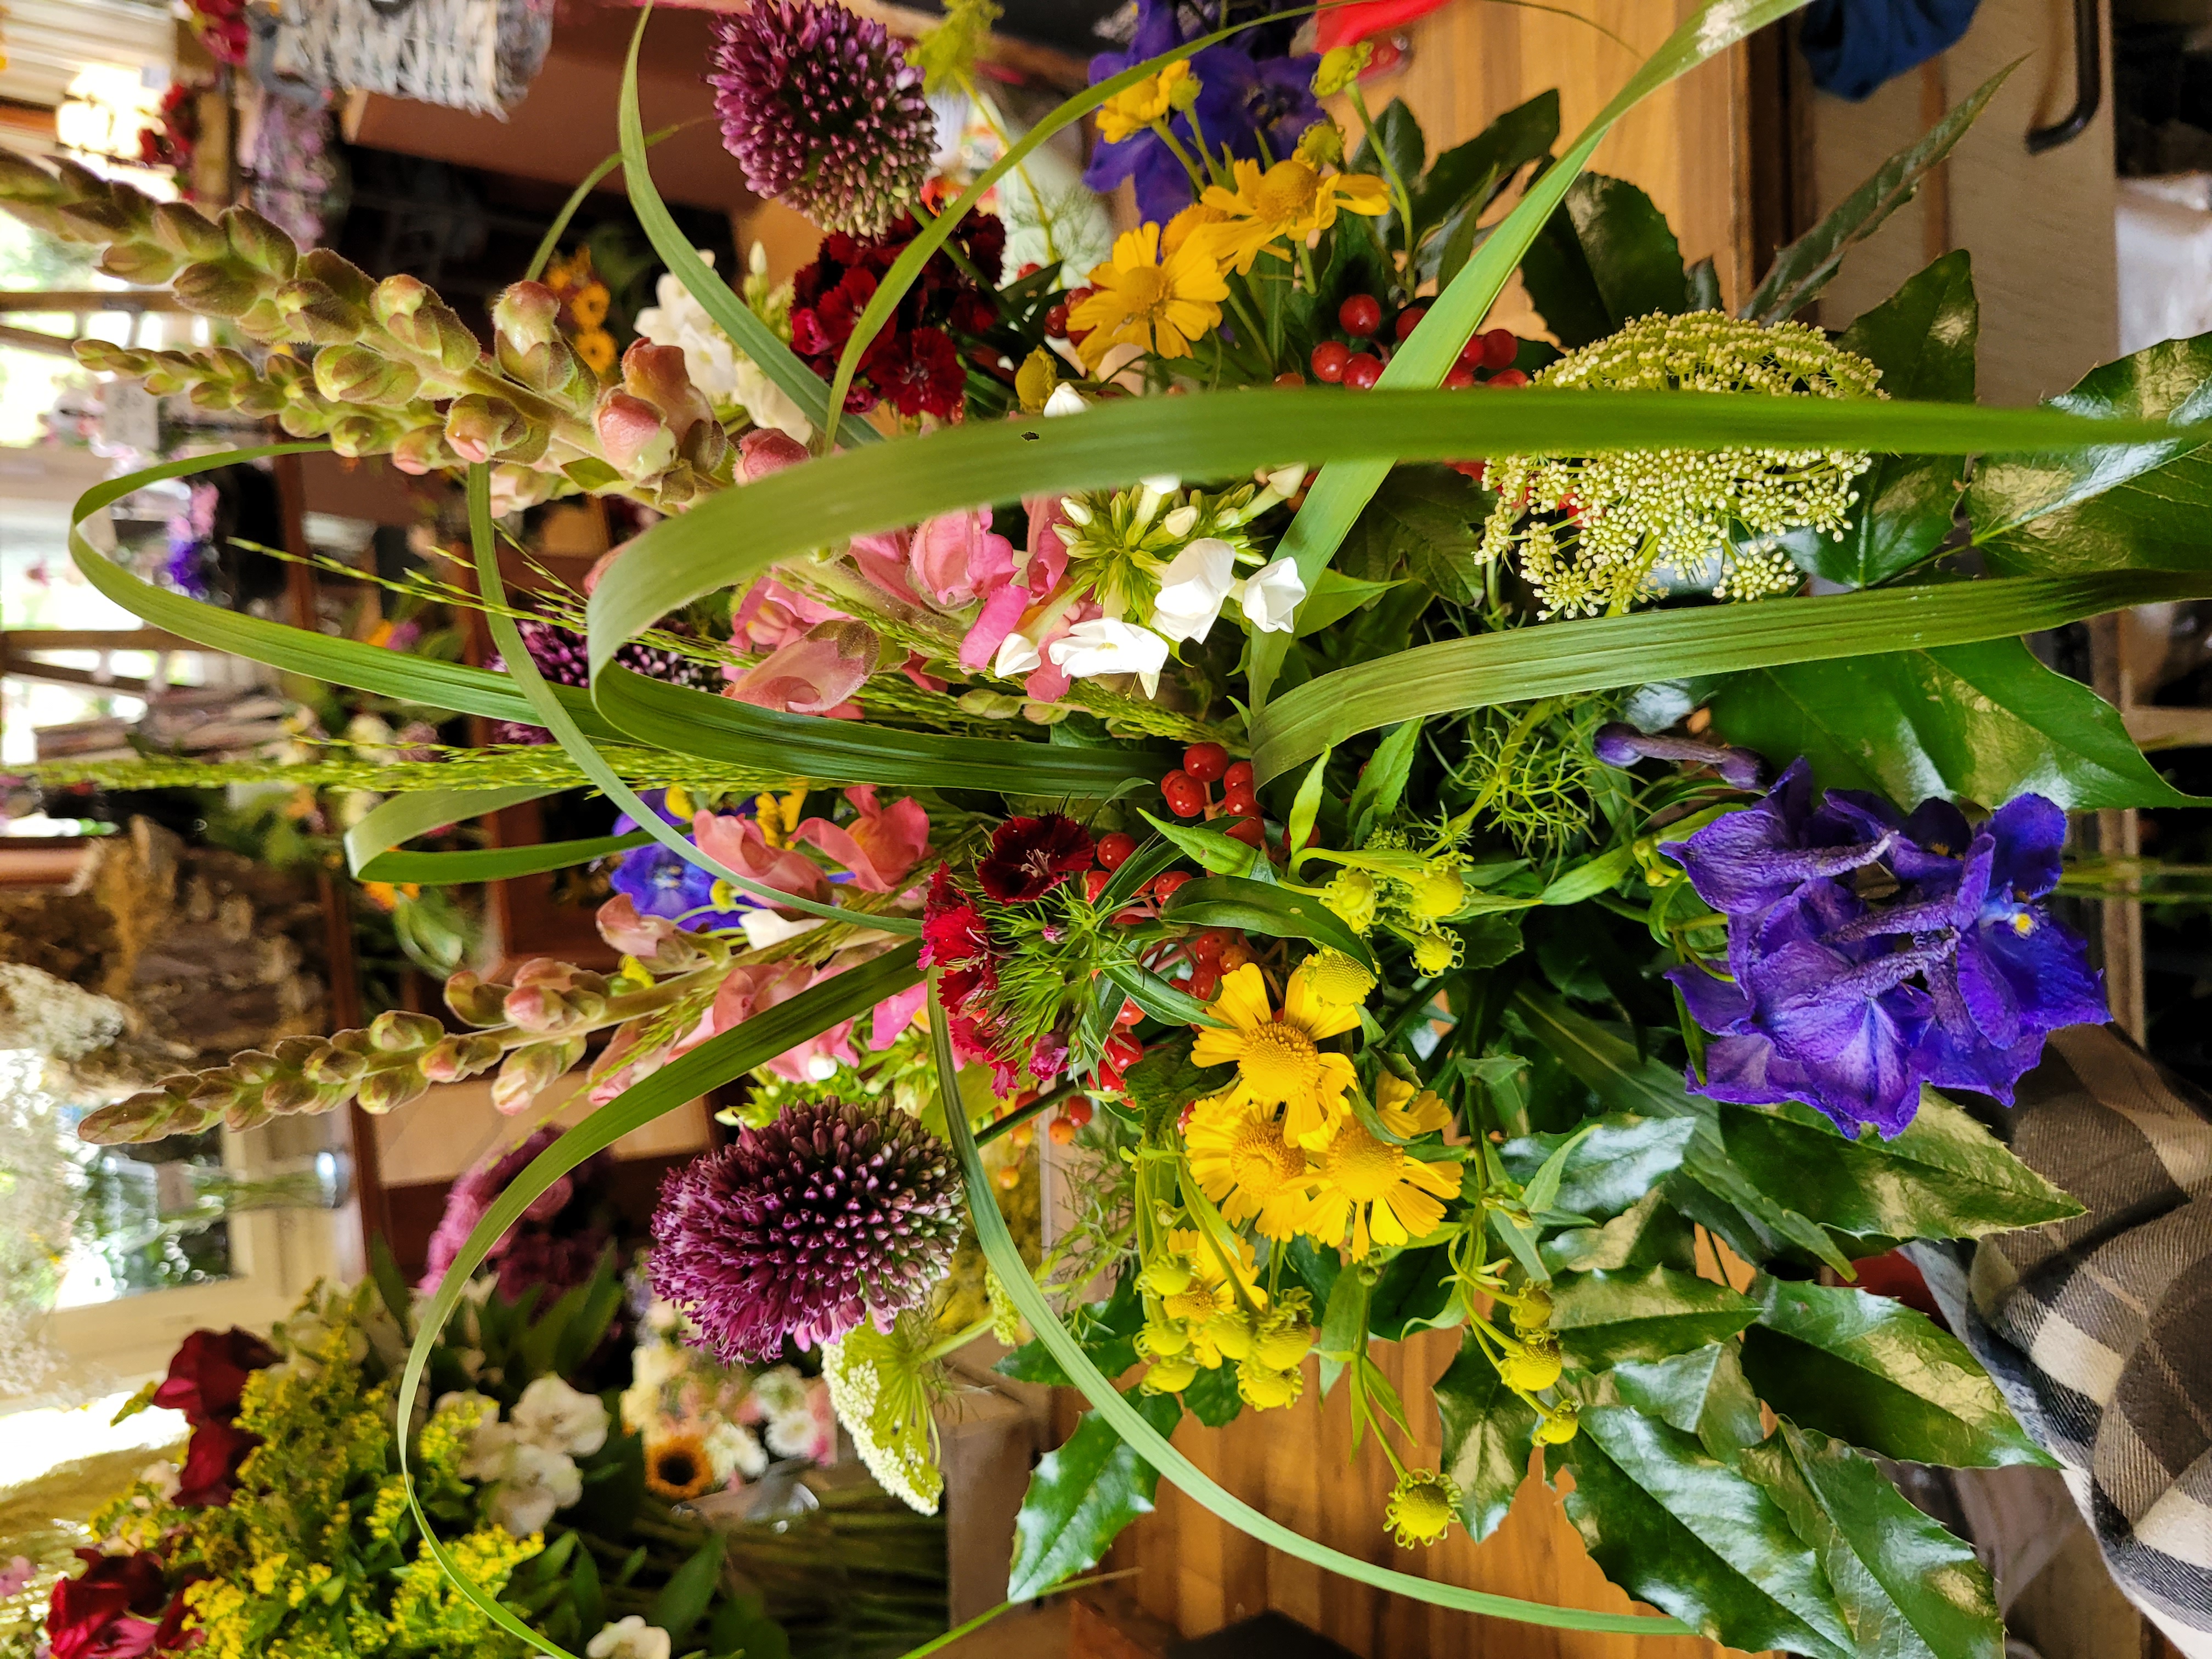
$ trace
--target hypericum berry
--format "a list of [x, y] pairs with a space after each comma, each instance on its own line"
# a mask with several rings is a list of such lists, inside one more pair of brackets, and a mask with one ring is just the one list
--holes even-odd
[[1029, 261], [1024, 263], [1018, 269], [1016, 274], [1016, 280], [1024, 279], [1036, 273], [1042, 267], [1036, 261]]
[[1223, 778], [1229, 767], [1229, 758], [1225, 750], [1218, 743], [1204, 742], [1188, 746], [1184, 752], [1182, 770], [1186, 775], [1202, 783], [1209, 783]]
[[1357, 294], [1346, 298], [1339, 307], [1338, 321], [1346, 332], [1358, 339], [1373, 335], [1382, 321], [1382, 307], [1372, 295]]
[[1093, 903], [1097, 902], [1111, 878], [1109, 870], [1095, 869], [1085, 872], [1083, 877], [1086, 900]]
[[1203, 811], [1206, 803], [1206, 795], [1203, 786], [1181, 770], [1170, 772], [1163, 781], [1161, 787], [1163, 797], [1171, 811], [1180, 817], [1195, 817]]
[[1327, 384], [1337, 384], [1342, 380], [1345, 365], [1352, 354], [1349, 346], [1340, 341], [1324, 341], [1314, 348], [1310, 357], [1310, 368], [1316, 379]]
[[1118, 1026], [1129, 1026], [1139, 1023], [1144, 1017], [1144, 1010], [1132, 999], [1125, 998], [1124, 1004], [1115, 1018], [1115, 1024]]
[[1223, 775], [1222, 781], [1224, 789], [1234, 789], [1241, 787], [1250, 787], [1254, 780], [1253, 768], [1249, 761], [1238, 761], [1231, 764]]
[[1442, 384], [1445, 389], [1459, 390], [1471, 388], [1478, 384], [1474, 372], [1463, 363], [1459, 363], [1448, 372]]
[[1203, 966], [1194, 969], [1186, 984], [1187, 993], [1202, 1002], [1212, 1002], [1218, 995], [1221, 971], [1218, 967]]
[[1144, 1047], [1133, 1038], [1124, 1033], [1117, 1032], [1106, 1039], [1102, 1048], [1104, 1063], [1118, 1073], [1124, 1072], [1143, 1057]]
[[1529, 377], [1524, 373], [1517, 369], [1509, 368], [1492, 375], [1486, 384], [1492, 387], [1510, 389], [1528, 386], [1530, 382]]
[[1302, 387], [1306, 384], [1305, 376], [1295, 370], [1289, 370], [1277, 375], [1273, 383], [1279, 387], [1292, 388]]
[[1136, 843], [1132, 836], [1121, 831], [1109, 831], [1099, 838], [1095, 847], [1095, 854], [1100, 866], [1109, 872], [1119, 868], [1134, 851]]
[[1198, 934], [1188, 942], [1187, 948], [1194, 963], [1200, 964], [1218, 963], [1229, 941], [1229, 935], [1218, 929], [1208, 929]]
[[1090, 286], [1082, 286], [1066, 292], [1063, 296], [1063, 301], [1071, 310], [1077, 307], [1092, 296], [1094, 291]]
[[1191, 872], [1172, 869], [1154, 878], [1149, 885], [1150, 890], [1160, 904], [1167, 903], [1177, 890], [1194, 878]]
[[1265, 838], [1264, 825], [1258, 817], [1245, 815], [1227, 824], [1225, 832], [1229, 836], [1258, 850], [1264, 848]]
[[1520, 346], [1519, 338], [1509, 329], [1492, 329], [1477, 337], [1482, 348], [1484, 365], [1494, 370], [1510, 369], [1516, 360]]
[[1407, 339], [1426, 314], [1427, 306], [1411, 306], [1400, 312], [1394, 322], [1394, 332], [1395, 339], [1401, 343]]
[[1044, 319], [1044, 328], [1047, 335], [1056, 337], [1065, 337], [1067, 331], [1069, 307], [1064, 303], [1056, 303], [1047, 310]]
[[1380, 379], [1383, 367], [1382, 361], [1370, 354], [1361, 353], [1351, 356], [1345, 364], [1342, 377], [1342, 385], [1355, 390], [1371, 389]]
[[1066, 1146], [1072, 1144], [1076, 1137], [1077, 1127], [1064, 1112], [1050, 1122], [1048, 1131], [1048, 1137], [1054, 1145]]
[[1079, 1096], [1067, 1103], [1062, 1109], [1062, 1115], [1079, 1128], [1086, 1126], [1091, 1120], [1094, 1114], [1091, 1103], [1088, 1098]]
[[1255, 793], [1249, 782], [1226, 788], [1223, 803], [1224, 811], [1231, 816], [1244, 817], [1257, 817], [1260, 809]]

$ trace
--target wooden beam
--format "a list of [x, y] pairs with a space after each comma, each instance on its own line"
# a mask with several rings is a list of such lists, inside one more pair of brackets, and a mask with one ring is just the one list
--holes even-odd
[[140, 313], [188, 313], [190, 308], [169, 289], [58, 289], [47, 290], [0, 291], [0, 313], [75, 313], [112, 312]]
[[0, 632], [0, 659], [21, 652], [100, 650], [197, 651], [207, 648], [161, 628], [143, 627], [120, 629], [18, 629]]
[[0, 325], [0, 344], [76, 361], [72, 337], [48, 334], [9, 325]]
[[118, 674], [102, 678], [97, 672], [48, 664], [10, 656], [4, 661], [4, 672], [10, 677], [59, 684], [142, 696], [152, 696], [153, 690], [144, 678]]

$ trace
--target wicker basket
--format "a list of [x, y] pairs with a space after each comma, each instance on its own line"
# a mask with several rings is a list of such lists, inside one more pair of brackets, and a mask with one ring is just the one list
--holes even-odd
[[368, 91], [498, 117], [526, 93], [550, 46], [552, 0], [283, 0], [271, 67], [288, 81], [335, 89]]

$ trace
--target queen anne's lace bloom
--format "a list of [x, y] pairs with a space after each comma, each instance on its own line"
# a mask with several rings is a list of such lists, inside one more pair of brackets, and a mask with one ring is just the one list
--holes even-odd
[[[1586, 456], [1514, 455], [1492, 459], [1485, 480], [1501, 497], [1486, 526], [1480, 555], [1486, 562], [1517, 555], [1521, 572], [1537, 591], [1542, 617], [1617, 614], [1668, 591], [1669, 581], [1710, 586], [1717, 598], [1749, 599], [1794, 587], [1800, 574], [1774, 539], [1787, 532], [1807, 528], [1840, 538], [1857, 493], [1852, 482], [1872, 464], [1869, 454], [1839, 449], [1741, 447], [1704, 452], [1664, 448]], [[1880, 371], [1868, 361], [1831, 344], [1817, 329], [1789, 322], [1767, 327], [1711, 313], [1642, 318], [1609, 338], [1570, 353], [1535, 377], [1546, 386], [1621, 391], [1683, 390], [1852, 398], [1875, 398]]]
[[934, 1454], [929, 1386], [921, 1362], [918, 1338], [903, 1321], [889, 1335], [865, 1324], [838, 1342], [824, 1345], [823, 1372], [837, 1418], [851, 1436], [864, 1463], [878, 1485], [925, 1516], [936, 1513], [945, 1481]]

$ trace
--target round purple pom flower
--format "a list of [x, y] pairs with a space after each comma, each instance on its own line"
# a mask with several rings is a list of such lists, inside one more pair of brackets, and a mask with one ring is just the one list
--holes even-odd
[[876, 235], [917, 195], [936, 152], [936, 121], [921, 89], [921, 76], [881, 25], [834, 5], [804, 0], [756, 0], [746, 12], [718, 16], [713, 70], [709, 74], [726, 149], [740, 162], [747, 185], [758, 194], [780, 199], [828, 231]]
[[922, 1301], [949, 1264], [960, 1228], [961, 1186], [949, 1149], [909, 1119], [830, 1100], [794, 1106], [765, 1128], [746, 1130], [732, 1146], [702, 1157], [667, 1178], [653, 1223], [650, 1274], [656, 1295], [686, 1311], [710, 1347], [727, 1362], [772, 1360], [789, 1338], [803, 1346], [839, 1340], [872, 1316], [880, 1322]]

